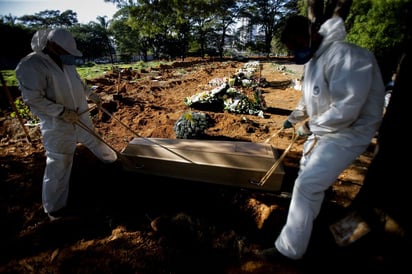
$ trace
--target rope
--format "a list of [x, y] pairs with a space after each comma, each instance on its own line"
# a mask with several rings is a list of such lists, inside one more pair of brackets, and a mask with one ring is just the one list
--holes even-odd
[[269, 143], [269, 141], [279, 134], [282, 130], [284, 130], [283, 126], [282, 128], [281, 128], [271, 136], [264, 141], [264, 143]]
[[79, 126], [86, 131], [97, 138], [98, 139], [107, 145], [114, 151], [116, 152], [118, 156], [120, 155], [118, 151], [109, 144], [97, 133], [82, 122], [82, 121], [79, 120], [74, 123]]
[[94, 109], [96, 106], [97, 105], [94, 105], [90, 107], [89, 108], [82, 112], [79, 112], [78, 114], [79, 116]]
[[[279, 165], [283, 160], [283, 159], [289, 151], [299, 136], [295, 133], [295, 130], [293, 130], [292, 141], [282, 154], [278, 159], [271, 167], [261, 179], [259, 182], [254, 182], [252, 181], [250, 182], [259, 186], [263, 186], [266, 183], [269, 178], [277, 168]], [[284, 129], [283, 126], [281, 129], [266, 140], [265, 143], [266, 143]]]
[[315, 136], [311, 146], [308, 150], [304, 155], [305, 156], [307, 156], [313, 149], [317, 143], [318, 142], [318, 138], [319, 137]]
[[143, 139], [168, 151], [185, 160], [191, 163], [196, 163], [191, 160], [168, 148], [154, 141], [147, 138], [141, 136], [136, 132], [134, 131], [120, 120], [113, 115], [107, 110], [101, 106], [98, 106], [100, 109], [112, 118], [119, 122], [119, 123], [138, 137]]

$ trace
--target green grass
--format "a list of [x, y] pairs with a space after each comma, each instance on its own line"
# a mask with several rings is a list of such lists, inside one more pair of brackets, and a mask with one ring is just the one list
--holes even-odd
[[77, 67], [77, 70], [82, 80], [83, 79], [93, 79], [99, 77], [103, 75], [107, 72], [112, 70], [112, 66], [110, 65], [102, 65], [98, 64], [100, 65], [95, 65], [90, 67], [88, 66], [83, 66]]
[[[100, 64], [88, 63], [77, 67], [77, 70], [81, 78], [90, 80], [102, 76], [109, 71], [113, 70], [113, 64]], [[161, 63], [168, 64], [163, 62], [156, 61], [146, 62], [140, 61], [135, 63], [123, 64], [115, 64], [114, 67], [120, 69], [129, 68], [133, 70], [142, 69], [146, 69], [152, 67], [158, 67]], [[0, 70], [0, 72], [5, 80], [7, 86], [12, 86], [19, 86], [18, 85], [14, 70]]]

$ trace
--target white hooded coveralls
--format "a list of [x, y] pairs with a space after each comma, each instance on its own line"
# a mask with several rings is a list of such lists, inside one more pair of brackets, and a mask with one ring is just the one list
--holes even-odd
[[83, 113], [80, 117], [80, 121], [90, 129], [95, 130], [89, 115], [86, 97], [92, 92], [81, 79], [74, 66], [64, 64], [62, 69], [52, 60], [50, 56], [42, 52], [46, 45], [48, 30], [40, 30], [34, 34], [31, 44], [33, 52], [24, 57], [17, 66], [15, 70], [23, 100], [30, 108], [31, 112], [39, 118], [43, 145], [46, 152], [46, 165], [43, 178], [42, 195], [43, 208], [46, 213], [54, 212], [66, 206], [69, 192], [69, 183], [74, 154], [78, 142], [90, 149], [103, 163], [109, 163], [117, 160], [117, 153], [99, 139], [77, 125], [66, 122], [59, 117], [64, 108], [78, 111], [78, 113]]
[[275, 246], [280, 253], [292, 259], [301, 259], [306, 252], [311, 235], [314, 221], [320, 211], [324, 197], [324, 193], [336, 180], [343, 170], [347, 168], [359, 155], [365, 151], [376, 133], [382, 117], [384, 101], [385, 89], [380, 70], [375, 58], [372, 53], [355, 45], [344, 42], [346, 32], [343, 20], [339, 17], [335, 17], [326, 21], [321, 27], [319, 32], [323, 37], [322, 43], [312, 58], [305, 66], [301, 100], [296, 108], [287, 119], [294, 124], [309, 118], [309, 127], [313, 134], [309, 136], [304, 145], [298, 176], [295, 181], [290, 205], [286, 222], [275, 242]]

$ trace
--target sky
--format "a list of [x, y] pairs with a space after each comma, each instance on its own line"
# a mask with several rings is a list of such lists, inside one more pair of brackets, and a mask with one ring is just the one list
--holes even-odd
[[115, 5], [111, 3], [105, 3], [104, 0], [0, 0], [0, 15], [10, 15], [17, 17], [25, 15], [33, 15], [41, 11], [48, 10], [58, 10], [62, 12], [70, 9], [77, 13], [77, 18], [79, 23], [86, 24], [92, 21], [96, 21], [96, 17], [101, 16], [107, 16], [109, 21], [117, 10]]

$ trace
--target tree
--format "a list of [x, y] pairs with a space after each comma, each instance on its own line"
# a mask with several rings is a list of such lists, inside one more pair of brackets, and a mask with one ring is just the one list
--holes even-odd
[[239, 6], [236, 1], [221, 0], [214, 6], [220, 7], [216, 12], [216, 32], [220, 34], [220, 38], [218, 41], [217, 49], [218, 47], [219, 56], [222, 60], [223, 54], [225, 43], [227, 32], [232, 29], [229, 28], [236, 23], [236, 19], [238, 15], [239, 11]]
[[83, 59], [86, 61], [95, 59], [99, 57], [106, 56], [108, 55], [107, 42], [107, 35], [106, 31], [97, 24], [92, 22], [88, 24], [78, 24], [74, 26], [69, 29], [73, 35], [76, 41], [78, 47], [83, 54]]
[[282, 19], [288, 17], [290, 13], [296, 13], [295, 8], [297, 4], [297, 1], [279, 0], [258, 0], [256, 1], [243, 1], [242, 9], [241, 10], [240, 15], [249, 18], [249, 24], [252, 26], [258, 26], [258, 32], [263, 30], [264, 36], [264, 52], [268, 55], [270, 54], [271, 50], [272, 39], [281, 27], [283, 22]]
[[199, 1], [194, 4], [190, 10], [191, 14], [190, 24], [191, 26], [192, 40], [199, 45], [200, 56], [204, 58], [206, 48], [212, 46], [207, 43], [214, 39], [213, 38], [215, 23], [214, 21], [215, 19], [213, 15], [219, 10], [215, 6], [220, 4], [213, 1]]
[[111, 34], [113, 35], [116, 46], [116, 50], [119, 56], [121, 61], [128, 62], [132, 60], [134, 56], [139, 55], [143, 56], [144, 61], [147, 61], [148, 55], [148, 50], [150, 47], [150, 42], [147, 37], [142, 36], [141, 29], [136, 26], [134, 20], [129, 20], [130, 7], [122, 7], [118, 12], [116, 17], [112, 21], [109, 28]]
[[64, 27], [66, 28], [74, 25], [78, 22], [77, 19], [77, 13], [71, 10], [67, 10], [62, 13], [58, 10], [46, 10], [33, 14], [35, 15], [25, 15], [17, 19], [25, 25], [34, 29], [47, 28], [51, 28]]
[[17, 18], [18, 17], [11, 15], [13, 14], [8, 14], [10, 15], [0, 16], [0, 20], [2, 23], [14, 26], [16, 24]]
[[173, 23], [167, 18], [170, 18], [171, 11], [167, 6], [169, 1], [152, 1], [154, 2], [138, 0], [136, 4], [128, 7], [129, 17], [126, 24], [134, 31], [138, 32], [138, 37], [147, 41], [148, 41], [149, 45], [155, 56], [159, 56], [164, 49], [166, 38], [166, 34], [173, 32], [169, 28], [169, 23]]
[[[99, 22], [98, 23], [96, 26], [96, 28], [100, 29], [102, 36], [102, 37], [106, 42], [107, 48], [111, 61], [112, 64], [114, 64], [114, 60], [113, 56], [114, 48], [112, 45], [110, 37], [109, 38], [110, 34], [109, 28], [110, 20], [107, 20], [107, 16], [99, 16], [95, 19]], [[93, 22], [90, 23], [93, 24]]]
[[[268, 55], [273, 52], [282, 52], [286, 49], [279, 42], [278, 36], [286, 18], [293, 14], [302, 13], [315, 18], [316, 24], [322, 22], [331, 14], [338, 14], [345, 17], [348, 13], [347, 4], [353, 0], [259, 0], [255, 1], [239, 0], [201, 0], [197, 1], [183, 0], [103, 0], [116, 4], [119, 10], [113, 19], [99, 18], [93, 23], [101, 26], [101, 30], [97, 26], [81, 27], [98, 32], [87, 37], [95, 38], [89, 41], [82, 39], [87, 35], [83, 33], [79, 39], [84, 47], [85, 58], [91, 58], [97, 54], [106, 54], [100, 49], [102, 41], [97, 38], [107, 37], [105, 44], [106, 49], [110, 48], [109, 55], [115, 47], [124, 56], [133, 56], [138, 55], [147, 56], [150, 51], [157, 57], [171, 57], [184, 56], [190, 52], [195, 52], [203, 56], [207, 52], [211, 50], [219, 52], [219, 56], [223, 58], [223, 51], [228, 33], [233, 34], [234, 42], [238, 38], [235, 30], [228, 32], [241, 18], [248, 18], [248, 24], [244, 27], [249, 30], [253, 28], [263, 34], [263, 39], [248, 40], [248, 47], [257, 50], [261, 48]], [[374, 52], [381, 66], [385, 80], [390, 78], [396, 67], [396, 62], [400, 59], [399, 44], [404, 34], [398, 27], [399, 18], [404, 9], [404, 5], [411, 0], [359, 0], [354, 2], [345, 22], [348, 30], [348, 41], [364, 46]], [[76, 13], [69, 9], [61, 13], [57, 10], [46, 10], [32, 15], [26, 15], [16, 19], [11, 16], [2, 16], [2, 22], [13, 25], [18, 23], [25, 27], [32, 33], [41, 28], [50, 28], [61, 27], [78, 29]], [[94, 44], [88, 44], [97, 41], [96, 49], [92, 50]], [[321, 11], [321, 16], [314, 14]]]
[[377, 152], [368, 169], [362, 187], [349, 208], [350, 211], [354, 210], [360, 213], [363, 218], [369, 223], [376, 232], [386, 232], [385, 224], [391, 220], [392, 226], [397, 225], [403, 233], [398, 235], [404, 247], [399, 249], [403, 259], [407, 261], [410, 257], [402, 250], [408, 250], [412, 244], [412, 224], [409, 211], [410, 201], [409, 185], [407, 179], [409, 175], [409, 162], [401, 159], [398, 146], [400, 133], [405, 130], [405, 125], [409, 124], [410, 84], [410, 72], [412, 69], [412, 4], [401, 1], [396, 2], [402, 2], [402, 11], [399, 15], [398, 20], [398, 29], [404, 33], [397, 53], [401, 55], [396, 70], [396, 77], [390, 101], [385, 113], [379, 130], [378, 141], [379, 146]]
[[0, 23], [0, 37], [7, 37], [0, 45], [0, 69], [14, 69], [21, 58], [31, 52], [30, 41], [34, 32], [30, 29], [18, 24], [17, 25], [5, 23]]
[[372, 51], [376, 56], [380, 65], [385, 82], [389, 81], [396, 68], [402, 52], [401, 45], [405, 38], [406, 33], [401, 27], [400, 18], [403, 18], [409, 4], [411, 0], [384, 0], [380, 1], [376, 0], [358, 0], [353, 3], [348, 19], [346, 21], [348, 29], [348, 41], [355, 43]]

